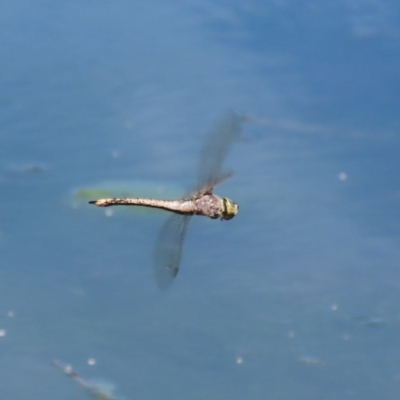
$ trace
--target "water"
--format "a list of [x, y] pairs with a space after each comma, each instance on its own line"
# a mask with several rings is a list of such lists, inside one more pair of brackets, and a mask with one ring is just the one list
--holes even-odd
[[[88, 398], [86, 393], [49, 364], [54, 358], [70, 364], [87, 379], [103, 378], [114, 383], [125, 399], [193, 398], [230, 399], [300, 398], [319, 399], [397, 398], [400, 383], [399, 356], [399, 204], [400, 200], [398, 112], [399, 94], [399, 6], [393, 1], [323, 4], [319, 2], [168, 2], [107, 2], [3, 2], [0, 8], [2, 58], [0, 65], [0, 339], [0, 394], [9, 400]], [[238, 216], [228, 223], [194, 218], [185, 245], [180, 273], [169, 292], [159, 292], [153, 280], [151, 261], [158, 230], [166, 217], [161, 213], [116, 213], [110, 216], [81, 202], [76, 209], [70, 195], [80, 188], [93, 188], [95, 182], [132, 181], [157, 189], [160, 182], [190, 188], [195, 184], [197, 163], [204, 137], [228, 108], [249, 116], [241, 140], [235, 145], [225, 164], [237, 174], [218, 189], [218, 194], [234, 199], [241, 206]]]

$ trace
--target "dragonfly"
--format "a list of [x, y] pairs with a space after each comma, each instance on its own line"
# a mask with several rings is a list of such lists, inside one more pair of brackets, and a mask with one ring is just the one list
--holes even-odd
[[52, 363], [53, 366], [60, 370], [73, 379], [89, 393], [91, 397], [97, 400], [122, 400], [122, 398], [114, 394], [115, 389], [114, 385], [106, 383], [95, 383], [88, 380], [84, 378], [76, 372], [73, 369], [70, 365], [63, 364], [57, 360], [53, 360]]
[[223, 163], [234, 142], [239, 138], [241, 131], [243, 118], [232, 111], [220, 120], [212, 134], [207, 139], [199, 158], [197, 184], [191, 194], [179, 200], [163, 200], [143, 198], [112, 198], [93, 200], [88, 203], [101, 207], [118, 206], [116, 205], [152, 207], [169, 211], [173, 214], [168, 218], [162, 227], [157, 240], [154, 261], [154, 272], [157, 284], [160, 289], [166, 289], [176, 277], [179, 271], [183, 247], [189, 223], [193, 215], [205, 216], [214, 219], [229, 220], [236, 216], [239, 210], [239, 205], [229, 198], [219, 196], [213, 193], [214, 188], [233, 175], [223, 171]]

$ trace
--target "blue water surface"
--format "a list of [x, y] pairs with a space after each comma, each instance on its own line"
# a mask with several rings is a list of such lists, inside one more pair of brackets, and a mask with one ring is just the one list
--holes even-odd
[[[395, 0], [276, 1], [88, 1], [3, 1], [0, 6], [0, 397], [8, 400], [88, 398], [85, 391], [49, 364], [54, 358], [70, 364], [87, 379], [102, 378], [115, 384], [125, 399], [377, 399], [397, 399], [400, 388], [400, 143], [398, 106], [400, 102], [400, 6]], [[73, 198], [83, 188], [94, 188], [98, 182], [132, 181], [132, 187], [160, 190], [160, 182], [190, 189], [196, 178], [197, 161], [206, 134], [229, 109], [247, 117], [242, 136], [226, 161], [236, 175], [215, 191], [240, 203], [240, 213], [229, 223], [195, 217], [190, 225], [179, 275], [170, 290], [160, 293], [153, 278], [152, 259], [158, 231], [167, 216], [163, 213], [130, 213], [117, 210], [111, 214]]]

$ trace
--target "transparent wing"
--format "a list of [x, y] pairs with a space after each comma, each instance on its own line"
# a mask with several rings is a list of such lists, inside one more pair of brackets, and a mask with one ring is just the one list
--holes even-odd
[[169, 286], [177, 275], [179, 270], [180, 263], [183, 245], [191, 215], [172, 214], [167, 220], [161, 230], [158, 239], [155, 252], [154, 271], [157, 284], [161, 290]]
[[227, 154], [231, 148], [233, 143], [240, 135], [242, 122], [242, 118], [233, 112], [229, 112], [217, 125], [213, 134], [209, 136], [205, 143], [199, 160], [198, 183], [197, 189], [203, 192], [210, 190], [219, 183], [231, 176], [231, 174], [223, 173], [222, 166]]

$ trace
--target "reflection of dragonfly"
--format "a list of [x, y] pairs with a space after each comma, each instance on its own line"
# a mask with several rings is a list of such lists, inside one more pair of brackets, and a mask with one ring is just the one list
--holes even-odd
[[120, 400], [122, 399], [114, 394], [115, 387], [111, 384], [99, 383], [93, 383], [85, 379], [72, 369], [71, 365], [65, 365], [57, 361], [52, 361], [52, 365], [64, 372], [68, 376], [72, 378], [88, 391], [88, 392], [94, 399], [99, 400]]
[[233, 143], [240, 135], [242, 118], [233, 113], [229, 113], [218, 125], [215, 133], [209, 137], [200, 158], [198, 182], [195, 192], [189, 197], [178, 200], [161, 200], [141, 198], [119, 198], [101, 199], [88, 202], [103, 207], [118, 205], [129, 205], [151, 207], [167, 210], [174, 213], [166, 222], [160, 233], [156, 249], [155, 262], [155, 274], [158, 286], [163, 289], [170, 285], [178, 273], [183, 244], [190, 219], [192, 215], [202, 215], [215, 219], [228, 220], [234, 217], [238, 211], [238, 204], [227, 198], [221, 198], [213, 193], [213, 188], [231, 176], [231, 174], [222, 173], [222, 164]]

